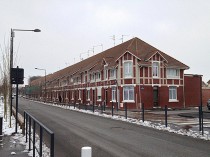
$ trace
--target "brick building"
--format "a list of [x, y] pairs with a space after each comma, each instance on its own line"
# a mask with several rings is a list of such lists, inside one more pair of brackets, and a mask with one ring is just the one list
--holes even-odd
[[[49, 75], [47, 75], [46, 92], [47, 101], [66, 103], [80, 103], [88, 105], [100, 105], [104, 103], [109, 107], [113, 101], [119, 107], [123, 107], [124, 103], [128, 103], [128, 108], [137, 109], [141, 108], [143, 102], [145, 104], [145, 108], [164, 107], [166, 105], [173, 108], [181, 108], [189, 106], [198, 106], [200, 101], [200, 90], [196, 90], [196, 88], [200, 89], [200, 82], [201, 78], [193, 75], [185, 75], [184, 73], [189, 67], [172, 57], [141, 40], [137, 38], [134, 38], [128, 41], [107, 50], [79, 62], [66, 68]], [[44, 77], [31, 82], [30, 88], [38, 86], [42, 87], [42, 92], [33, 92], [28, 95], [31, 97], [38, 98], [42, 97], [43, 98], [45, 94], [45, 84]], [[193, 101], [190, 100], [193, 96]], [[193, 93], [189, 92], [195, 90]]]

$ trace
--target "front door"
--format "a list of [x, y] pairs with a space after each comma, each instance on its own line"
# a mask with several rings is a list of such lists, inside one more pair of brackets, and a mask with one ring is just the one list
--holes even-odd
[[158, 86], [154, 86], [153, 89], [153, 99], [154, 107], [158, 107], [159, 106], [158, 99]]

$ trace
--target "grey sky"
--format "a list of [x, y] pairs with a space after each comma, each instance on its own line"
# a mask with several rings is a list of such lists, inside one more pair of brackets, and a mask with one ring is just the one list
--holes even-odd
[[[16, 65], [25, 69], [25, 77], [37, 75], [44, 75], [43, 71], [34, 70], [35, 67], [46, 69], [48, 74], [52, 73], [76, 62], [80, 61], [80, 52], [85, 60], [88, 56], [87, 51], [91, 49], [93, 46], [103, 44], [103, 49], [105, 50], [113, 46], [113, 41], [110, 36], [116, 35], [116, 45], [122, 42], [120, 39], [123, 35], [129, 35], [124, 37], [124, 41], [137, 37], [152, 45], [162, 51], [191, 67], [184, 73], [202, 74], [205, 82], [210, 80], [210, 0], [157, 0], [108, 0], [104, 1], [100, 0], [35, 0], [0, 0], [0, 17], [1, 21], [0, 28], [0, 43], [2, 47], [5, 39], [9, 43], [10, 29], [32, 29], [39, 28], [42, 32], [38, 33], [30, 32], [16, 32], [14, 40], [14, 49], [16, 57]], [[101, 52], [102, 48], [101, 46], [95, 47], [95, 53]], [[92, 55], [91, 51], [88, 55]]]

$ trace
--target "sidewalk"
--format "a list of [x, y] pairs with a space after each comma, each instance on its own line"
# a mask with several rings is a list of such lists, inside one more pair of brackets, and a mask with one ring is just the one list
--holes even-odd
[[4, 137], [3, 135], [3, 144], [4, 145], [0, 146], [0, 156], [3, 157], [28, 157], [28, 152], [22, 152], [25, 150], [25, 146], [24, 145], [20, 143], [16, 140], [12, 138], [14, 135], [9, 136], [5, 135]]

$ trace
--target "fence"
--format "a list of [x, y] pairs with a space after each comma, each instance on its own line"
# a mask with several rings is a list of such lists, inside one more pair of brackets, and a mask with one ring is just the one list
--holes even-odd
[[[31, 149], [31, 142], [33, 142], [32, 149], [33, 147], [33, 157], [35, 157], [35, 151], [36, 149], [40, 157], [44, 156], [43, 155], [43, 148], [42, 150], [43, 142], [43, 132], [45, 131], [50, 137], [50, 143], [49, 141], [50, 149], [50, 157], [54, 157], [54, 133], [30, 114], [28, 112], [24, 111], [24, 120], [25, 130], [26, 138], [26, 142], [29, 142], [29, 152]], [[36, 144], [35, 146], [36, 138], [36, 130], [39, 135], [39, 147], [37, 148]], [[39, 128], [36, 128], [36, 127], [38, 124]], [[39, 131], [39, 132], [37, 131], [38, 129]], [[30, 135], [33, 134], [32, 136]], [[33, 128], [33, 132], [32, 130]]]

